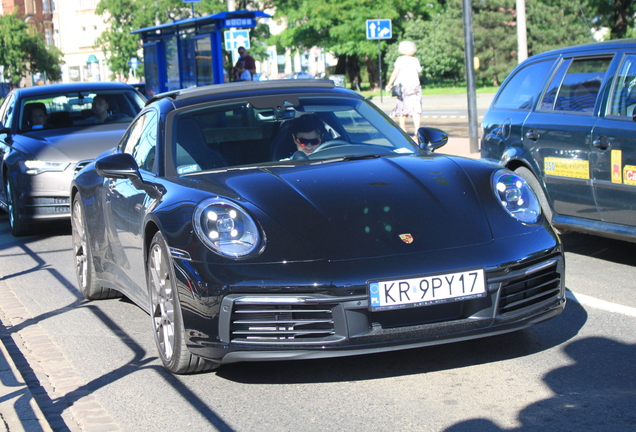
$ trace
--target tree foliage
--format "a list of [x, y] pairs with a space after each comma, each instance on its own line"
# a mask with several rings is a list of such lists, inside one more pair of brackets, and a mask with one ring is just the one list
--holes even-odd
[[0, 63], [4, 68], [4, 78], [16, 86], [29, 72], [33, 73], [38, 72], [44, 73], [50, 81], [59, 81], [62, 76], [61, 66], [63, 53], [54, 47], [48, 47], [39, 34], [31, 34], [28, 25], [14, 14], [0, 16]]
[[[483, 0], [472, 4], [474, 52], [479, 59], [479, 68], [476, 72], [477, 81], [486, 84], [499, 85], [518, 63], [517, 24], [516, 2], [512, 0]], [[404, 37], [415, 41], [418, 46], [418, 57], [423, 66], [427, 78], [435, 80], [450, 79], [455, 81], [464, 77], [465, 64], [462, 4], [461, 0], [448, 0], [429, 22], [412, 21], [407, 24]], [[526, 7], [528, 54], [532, 55], [565, 46], [590, 42], [590, 33], [576, 0], [526, 0]], [[396, 52], [390, 52], [395, 58]]]
[[633, 0], [588, 0], [579, 7], [584, 10], [587, 17], [595, 27], [608, 27], [610, 30], [610, 38], [613, 39], [623, 38], [629, 35], [634, 26], [636, 13], [636, 2]]
[[582, 13], [578, 0], [526, 0], [528, 26], [528, 54], [532, 55], [567, 46], [593, 42], [586, 18]]
[[347, 65], [351, 81], [359, 80], [358, 72], [361, 61], [372, 68], [378, 56], [378, 41], [366, 39], [366, 19], [392, 19], [393, 40], [381, 40], [380, 45], [382, 52], [390, 45], [401, 39], [407, 23], [416, 19], [425, 20], [434, 10], [437, 5], [436, 0], [425, 2], [417, 0], [388, 0], [381, 2], [374, 0], [273, 0], [276, 7], [275, 19], [287, 24], [287, 28], [279, 35], [271, 39], [277, 46], [295, 50], [309, 49], [314, 46], [319, 46], [341, 58], [340, 64]]

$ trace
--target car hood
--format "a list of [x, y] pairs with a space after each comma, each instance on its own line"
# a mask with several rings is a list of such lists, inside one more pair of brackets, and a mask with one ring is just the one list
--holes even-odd
[[294, 167], [274, 167], [223, 177], [225, 186], [263, 211], [326, 259], [334, 260], [430, 251], [492, 242], [493, 236], [477, 192], [466, 172], [450, 158], [438, 156], [403, 156], [390, 158], [310, 164]]
[[116, 146], [121, 138], [127, 125], [102, 125], [77, 129], [65, 129], [63, 134], [51, 131], [35, 132], [14, 137], [14, 147], [27, 155], [39, 160], [54, 161], [67, 161], [74, 162], [93, 159], [108, 149]]

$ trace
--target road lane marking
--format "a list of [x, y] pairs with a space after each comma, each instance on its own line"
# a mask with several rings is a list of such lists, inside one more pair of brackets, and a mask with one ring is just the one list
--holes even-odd
[[636, 308], [605, 301], [587, 295], [576, 293], [576, 294], [570, 291], [566, 291], [566, 296], [568, 299], [576, 302], [583, 306], [588, 306], [597, 309], [629, 316], [636, 317]]

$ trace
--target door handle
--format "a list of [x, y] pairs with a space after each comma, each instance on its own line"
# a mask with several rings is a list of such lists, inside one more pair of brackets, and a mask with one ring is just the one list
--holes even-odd
[[537, 130], [535, 129], [530, 129], [525, 133], [525, 137], [530, 140], [533, 141], [537, 141], [539, 138], [539, 134]]
[[597, 138], [592, 141], [593, 146], [600, 149], [601, 150], [607, 150], [609, 147], [609, 141], [606, 136], [605, 137], [604, 135]]

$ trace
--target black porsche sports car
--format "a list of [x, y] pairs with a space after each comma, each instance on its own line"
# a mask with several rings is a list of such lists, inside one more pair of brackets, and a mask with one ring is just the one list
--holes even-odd
[[154, 97], [132, 123], [116, 150], [86, 166], [72, 181], [72, 220], [75, 260], [79, 286], [87, 300], [125, 295], [148, 312], [163, 365], [173, 373], [193, 373], [233, 362], [332, 357], [396, 350], [482, 337], [522, 329], [559, 315], [565, 306], [563, 245], [544, 216], [533, 192], [519, 175], [493, 164], [432, 153], [448, 140], [444, 132], [421, 127], [418, 146], [387, 116], [364, 97], [323, 80], [284, 80], [276, 81], [235, 83], [170, 92]]

